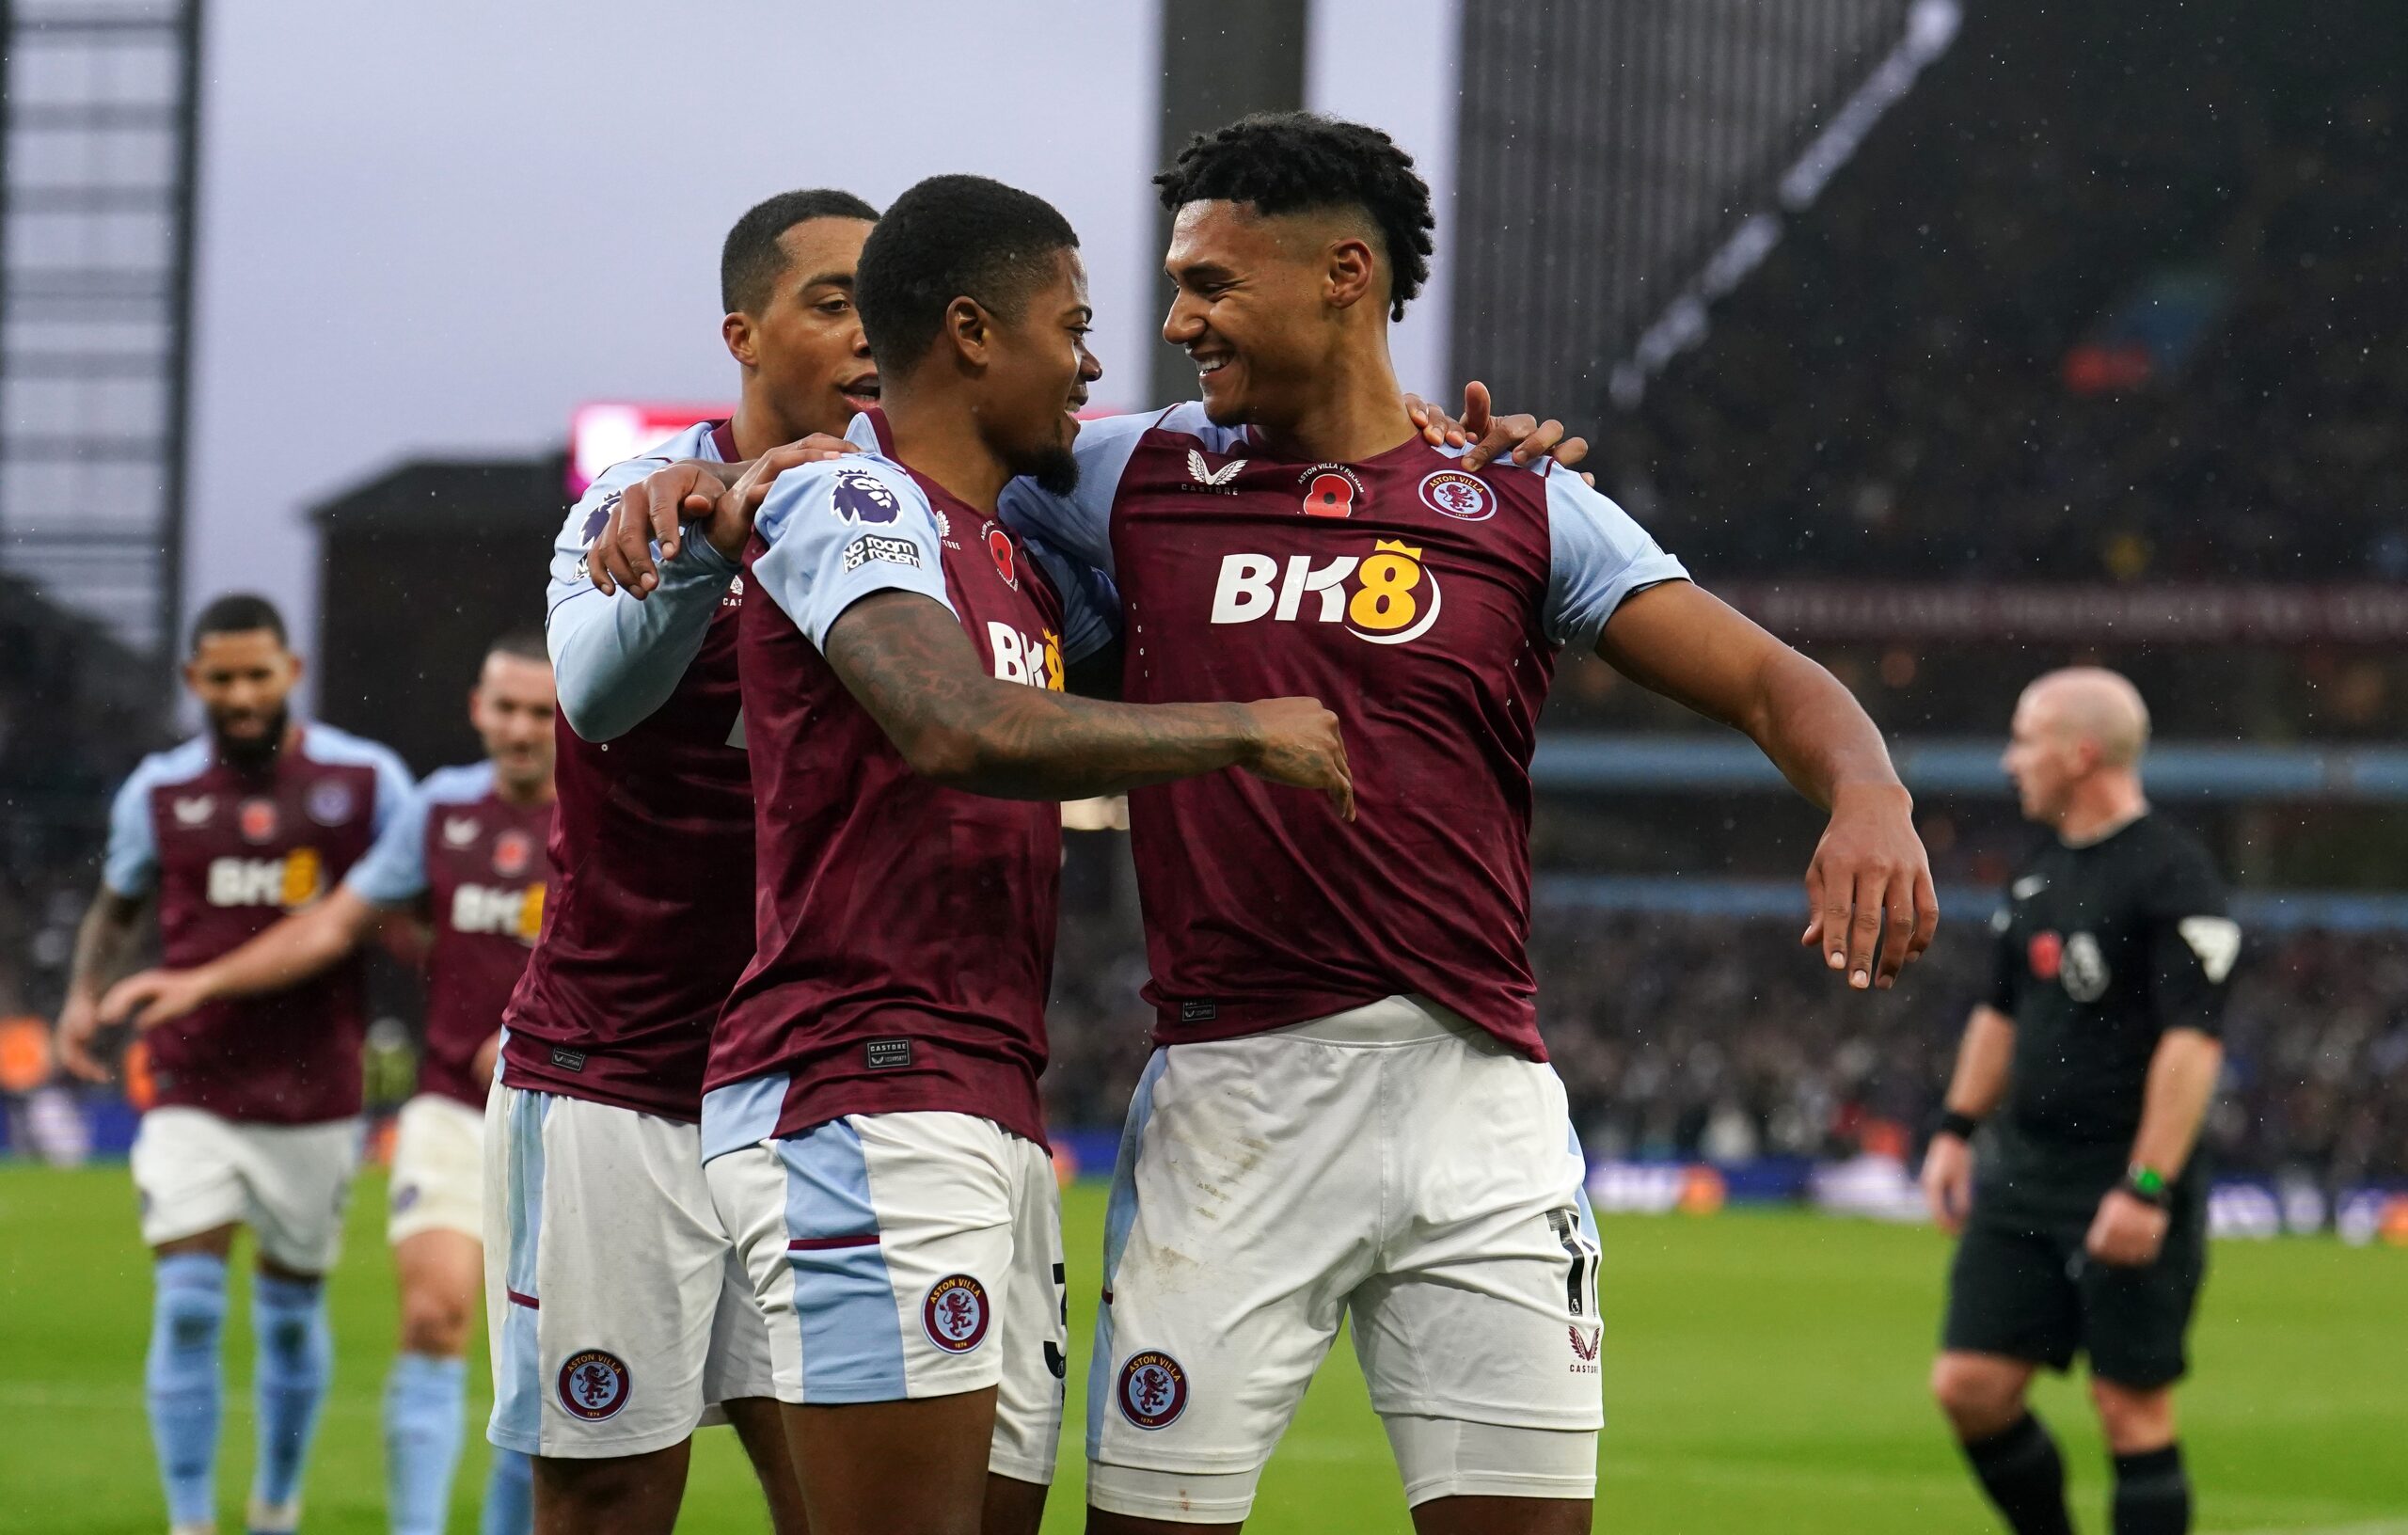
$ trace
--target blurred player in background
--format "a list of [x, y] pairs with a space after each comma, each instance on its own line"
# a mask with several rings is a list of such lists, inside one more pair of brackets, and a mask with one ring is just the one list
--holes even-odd
[[1094, 592], [1057, 589], [1043, 554], [994, 520], [997, 495], [1019, 473], [1064, 485], [1087, 386], [1101, 373], [1084, 340], [1091, 316], [1073, 230], [1041, 199], [980, 177], [924, 181], [895, 200], [863, 250], [858, 295], [889, 404], [854, 423], [864, 455], [788, 471], [752, 522], [731, 511], [664, 540], [649, 600], [724, 587], [750, 542], [741, 672], [759, 812], [759, 949], [719, 1024], [703, 1118], [713, 1201], [748, 1262], [769, 1328], [779, 1387], [816, 1535], [892, 1529], [1035, 1531], [1055, 1460], [1067, 1354], [1058, 1201], [1038, 1095], [1061, 856], [1058, 801], [1230, 767], [1323, 792], [1352, 815], [1336, 720], [1311, 699], [1147, 708], [1064, 697], [1064, 669], [1111, 638]]
[[815, 432], [833, 437], [876, 396], [877, 379], [852, 303], [854, 267], [876, 210], [847, 192], [785, 193], [747, 212], [722, 249], [723, 340], [742, 372], [738, 412], [603, 473], [570, 514], [555, 546], [547, 628], [561, 696], [554, 889], [536, 950], [509, 1009], [498, 1087], [489, 1103], [486, 1281], [497, 1385], [491, 1441], [535, 1457], [537, 1527], [547, 1531], [667, 1532], [676, 1521], [692, 1432], [709, 1404], [721, 1403], [751, 1455], [781, 1532], [806, 1527], [772, 1394], [767, 1334], [704, 1184], [697, 1125], [711, 1024], [752, 950], [753, 809], [736, 667], [741, 581], [685, 587], [648, 603], [587, 581], [583, 557], [625, 490], [673, 458], [751, 459]]
[[[258, 1459], [247, 1519], [253, 1532], [289, 1532], [298, 1527], [303, 1470], [333, 1363], [322, 1284], [339, 1254], [343, 1207], [361, 1144], [363, 974], [356, 957], [300, 983], [256, 997], [210, 1003], [145, 1036], [154, 1102], [144, 1115], [131, 1155], [144, 1239], [156, 1256], [156, 1291], [145, 1393], [173, 1529], [179, 1535], [213, 1531], [229, 1261], [235, 1227], [248, 1225], [259, 1246], [253, 1292]], [[102, 887], [79, 931], [69, 994], [57, 1029], [62, 1062], [88, 1081], [108, 1078], [92, 1052], [105, 983], [126, 967], [143, 913], [156, 904], [164, 962], [178, 969], [206, 965], [325, 894], [364, 855], [409, 797], [410, 777], [391, 751], [322, 724], [293, 720], [287, 700], [302, 671], [277, 610], [258, 596], [227, 595], [211, 602], [196, 619], [183, 678], [208, 720], [203, 736], [143, 761], [115, 798]]]
[[1090, 1529], [1234, 1525], [1342, 1318], [1352, 1315], [1357, 1350], [1423, 1531], [1587, 1529], [1600, 1422], [1594, 1231], [1563, 1093], [1538, 1036], [1527, 957], [1530, 751], [1558, 648], [1586, 646], [1646, 686], [1745, 731], [1831, 818], [1809, 872], [1810, 942], [1859, 989], [1885, 985], [1929, 940], [1937, 910], [1909, 803], [1873, 723], [1835, 679], [1702, 591], [1615, 505], [1553, 464], [1471, 471], [1417, 434], [1388, 360], [1387, 327], [1426, 277], [1432, 213], [1410, 159], [1376, 130], [1297, 113], [1247, 119], [1196, 141], [1158, 182], [1176, 220], [1166, 264], [1178, 291], [1163, 334], [1196, 359], [1203, 403], [1091, 425], [1078, 438], [1075, 493], [1015, 483], [1006, 517], [1113, 578], [1129, 617], [1124, 695], [1145, 701], [1315, 693], [1338, 709], [1357, 766], [1362, 821], [1345, 826], [1309, 798], [1231, 773], [1133, 792], [1132, 834], [1148, 930], [1158, 1050], [1138, 1087], [1117, 1170], [1089, 1399]]
[[[1922, 1178], [1936, 1219], [1960, 1241], [1952, 1270], [1943, 1340], [1931, 1385], [1982, 1485], [2018, 1535], [2070, 1532], [2059, 1449], [2024, 1400], [2034, 1372], [2088, 1355], [2094, 1400], [2114, 1459], [2115, 1535], [2178, 1535], [2190, 1526], [2191, 1494], [2177, 1438], [2172, 1386], [2186, 1371], [2185, 1337], [2205, 1269], [2207, 1178], [2192, 1151], [2221, 1070], [2220, 1018], [2242, 938], [2210, 858], [2195, 838], [2150, 812], [2139, 775], [2149, 719], [2136, 688], [2113, 672], [2080, 667], [2041, 676], [2020, 699], [2004, 766], [2016, 783], [2025, 816], [2055, 833], [2018, 872], [1994, 920], [1996, 953], [1991, 995], [1972, 1011]], [[1992, 1125], [1976, 1171], [1972, 1137], [1987, 1117]]]
[[[401, 1110], [394, 1147], [388, 1227], [400, 1294], [400, 1349], [384, 1397], [388, 1518], [396, 1535], [440, 1535], [448, 1513], [466, 1404], [465, 1357], [481, 1283], [483, 1109], [505, 1007], [541, 924], [552, 818], [555, 698], [550, 665], [540, 635], [513, 635], [495, 641], [469, 698], [470, 720], [485, 744], [486, 761], [431, 773], [334, 893], [223, 957], [194, 969], [150, 971], [118, 984], [102, 1004], [109, 1021], [136, 1017], [147, 1032], [214, 1001], [269, 993], [315, 976], [350, 957], [395, 913], [428, 930], [426, 1034], [416, 1094]], [[484, 1497], [483, 1535], [524, 1535], [531, 1523], [531, 1471], [526, 1455], [498, 1448]]]

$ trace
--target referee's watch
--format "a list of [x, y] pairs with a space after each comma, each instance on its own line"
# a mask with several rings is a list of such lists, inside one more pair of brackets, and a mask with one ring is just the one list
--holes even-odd
[[2122, 1185], [2124, 1191], [2136, 1198], [2160, 1210], [2167, 1209], [2169, 1201], [2167, 1181], [2162, 1173], [2144, 1163], [2135, 1163], [2130, 1166]]

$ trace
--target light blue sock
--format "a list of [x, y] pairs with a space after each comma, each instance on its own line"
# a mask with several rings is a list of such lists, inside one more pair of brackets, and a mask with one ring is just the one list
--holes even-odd
[[531, 1535], [532, 1520], [532, 1466], [531, 1457], [522, 1452], [495, 1447], [483, 1504], [480, 1535]]
[[189, 1252], [162, 1258], [155, 1266], [154, 1318], [145, 1373], [148, 1411], [171, 1525], [205, 1524], [214, 1519], [214, 1464], [222, 1402], [221, 1340], [227, 1307], [228, 1266], [222, 1258]]
[[271, 1510], [292, 1504], [298, 1493], [319, 1412], [332, 1374], [331, 1337], [323, 1302], [324, 1282], [285, 1279], [262, 1273], [256, 1276], [253, 1299], [254, 1326], [257, 1337], [256, 1397], [258, 1460], [253, 1487], [253, 1501]]
[[463, 1437], [466, 1386], [466, 1361], [407, 1352], [397, 1356], [386, 1385], [383, 1417], [387, 1462], [388, 1522], [392, 1535], [443, 1535]]

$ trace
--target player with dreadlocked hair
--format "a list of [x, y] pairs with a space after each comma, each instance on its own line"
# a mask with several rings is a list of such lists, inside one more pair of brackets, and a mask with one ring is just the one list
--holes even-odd
[[1601, 1416], [1595, 1234], [1581, 1191], [1585, 1168], [1537, 1023], [1527, 941], [1533, 731], [1561, 647], [1591, 648], [1638, 681], [1750, 734], [1832, 818], [1808, 879], [1816, 912], [1806, 937], [1859, 989], [1883, 985], [1929, 940], [1934, 911], [1925, 858], [1877, 730], [1834, 678], [1701, 590], [1621, 509], [1552, 462], [1481, 464], [1417, 435], [1389, 358], [1388, 328], [1429, 277], [1431, 198], [1405, 152], [1375, 128], [1298, 113], [1250, 117], [1195, 140], [1156, 182], [1175, 221], [1165, 264], [1177, 289], [1163, 334], [1196, 362], [1201, 404], [1085, 425], [1072, 492], [1018, 481], [1002, 502], [1015, 527], [1113, 577], [1129, 630], [1122, 695], [1133, 702], [1317, 695], [1342, 720], [1361, 807], [1351, 826], [1297, 791], [1224, 773], [1131, 791], [1132, 845], [1147, 924], [1157, 1049], [1133, 1099], [1116, 1172], [1088, 1401], [1089, 1529], [1114, 1535], [1244, 1522], [1259, 1472], [1345, 1320], [1423, 1535], [1587, 1530]]

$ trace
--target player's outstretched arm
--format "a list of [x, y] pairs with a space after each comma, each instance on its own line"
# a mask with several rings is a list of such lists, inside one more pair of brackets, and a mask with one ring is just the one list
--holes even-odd
[[103, 884], [79, 925], [71, 963], [70, 983], [55, 1032], [59, 1058], [71, 1075], [94, 1082], [107, 1082], [110, 1072], [91, 1052], [91, 1044], [103, 1025], [101, 1005], [103, 988], [129, 964], [140, 921], [150, 903], [149, 897], [123, 894]]
[[211, 962], [185, 970], [152, 969], [126, 978], [110, 989], [99, 1006], [103, 1023], [112, 1026], [132, 1022], [145, 1031], [177, 1019], [210, 1002], [281, 989], [316, 976], [353, 952], [378, 924], [379, 911], [344, 884], [317, 904], [286, 917], [239, 947]]
[[1891, 987], [1901, 967], [1927, 948], [1937, 926], [1937, 900], [1925, 850], [1913, 827], [1911, 799], [1896, 776], [1878, 730], [1855, 699], [1831, 674], [1706, 592], [1687, 581], [1665, 581], [1626, 598], [1607, 621], [1597, 643], [1598, 655], [1645, 687], [1749, 735], [1798, 790], [1831, 815], [1806, 877], [1811, 919], [1801, 942], [1820, 947], [1830, 969], [1842, 971], [1856, 989]]
[[1949, 1120], [1930, 1140], [1922, 1174], [1922, 1183], [1936, 1223], [1951, 1236], [1960, 1233], [1971, 1205], [1972, 1154], [1968, 1135], [1972, 1125], [1987, 1117], [2004, 1099], [2010, 1076], [2015, 1036], [2013, 1019], [1994, 1006], [1976, 1005], [1969, 1019], [1944, 1100]]
[[1007, 799], [1079, 799], [1238, 766], [1264, 779], [1325, 793], [1343, 817], [1354, 818], [1354, 790], [1337, 718], [1314, 699], [1276, 699], [1246, 704], [1135, 705], [1079, 698], [990, 676], [955, 616], [930, 598], [910, 592], [882, 590], [849, 605], [829, 628], [823, 652], [832, 668], [916, 770], [946, 785]]

